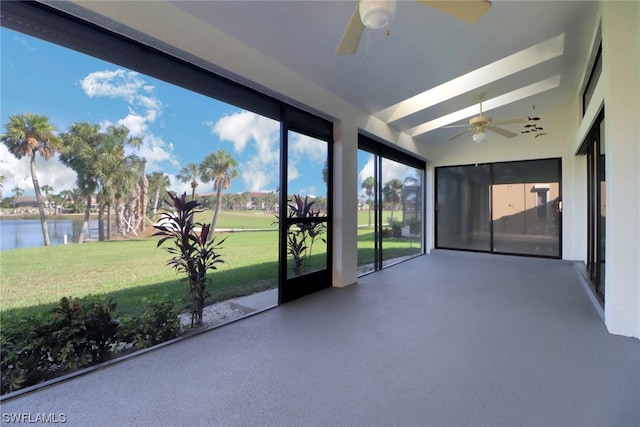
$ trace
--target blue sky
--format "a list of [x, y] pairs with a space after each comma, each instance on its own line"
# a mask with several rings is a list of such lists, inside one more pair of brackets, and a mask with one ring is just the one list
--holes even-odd
[[[278, 186], [279, 126], [277, 122], [126, 69], [1, 27], [0, 32], [1, 51], [0, 112], [3, 133], [10, 115], [30, 112], [45, 115], [62, 131], [67, 130], [71, 123], [87, 121], [105, 127], [111, 124], [128, 126], [132, 134], [143, 138], [143, 146], [137, 154], [147, 159], [147, 172], [163, 171], [172, 179], [172, 191], [188, 191], [190, 186], [176, 181], [175, 175], [188, 162], [199, 163], [207, 153], [221, 149], [229, 151], [239, 164], [239, 177], [233, 180], [229, 192], [256, 191], [274, 191]], [[289, 193], [326, 196], [321, 172], [326, 160], [326, 144], [301, 135], [291, 137], [289, 173]], [[25, 190], [26, 196], [33, 193], [28, 159], [18, 160], [0, 143], [0, 174], [7, 178], [3, 191], [4, 196], [12, 195], [11, 190], [17, 186]], [[39, 155], [36, 159], [40, 184], [53, 186], [55, 193], [75, 187], [75, 173], [55, 159], [45, 161]], [[212, 192], [211, 186], [202, 184], [196, 189], [198, 193]]]

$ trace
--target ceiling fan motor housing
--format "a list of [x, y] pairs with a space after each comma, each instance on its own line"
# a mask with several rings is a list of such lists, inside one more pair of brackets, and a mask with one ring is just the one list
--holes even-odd
[[492, 117], [488, 116], [487, 116], [482, 115], [471, 118], [469, 122], [472, 127], [484, 126], [492, 121]]
[[384, 27], [391, 23], [395, 15], [397, 4], [397, 0], [360, 0], [359, 7], [359, 13], [363, 24], [367, 27], [373, 29], [379, 29]]

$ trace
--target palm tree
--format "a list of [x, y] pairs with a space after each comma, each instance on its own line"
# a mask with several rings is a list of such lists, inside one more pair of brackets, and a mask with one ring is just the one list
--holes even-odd
[[8, 149], [16, 158], [20, 159], [24, 156], [30, 157], [30, 163], [31, 175], [39, 211], [43, 237], [45, 246], [49, 246], [50, 242], [48, 230], [42, 198], [36, 170], [36, 153], [38, 153], [46, 160], [54, 156], [60, 149], [62, 145], [62, 141], [53, 133], [57, 131], [57, 126], [50, 123], [47, 116], [30, 113], [19, 115], [11, 115], [6, 126], [6, 133], [1, 136], [2, 141]]
[[[112, 206], [116, 208], [116, 215], [124, 198], [129, 196], [144, 169], [144, 161], [136, 155], [125, 156], [125, 146], [139, 147], [141, 143], [141, 138], [129, 136], [129, 129], [124, 126], [113, 126], [108, 127], [106, 132], [100, 140], [100, 148], [98, 157], [94, 165], [100, 188], [98, 193], [100, 205], [99, 212], [99, 228], [102, 229], [100, 223], [104, 221], [103, 216], [106, 208], [107, 212], [107, 234], [105, 238], [109, 239], [111, 234], [111, 226], [110, 215]], [[104, 241], [104, 234], [98, 238]], [[116, 220], [121, 220], [118, 215]]]
[[374, 193], [375, 181], [373, 177], [369, 176], [362, 182], [361, 187], [361, 188], [365, 190], [365, 194], [367, 195], [368, 199], [367, 201], [369, 213], [369, 227], [371, 227], [371, 197], [372, 197]]
[[160, 193], [164, 191], [171, 184], [168, 176], [161, 172], [153, 172], [147, 175], [148, 180], [149, 184], [149, 189], [153, 192], [152, 205], [152, 218], [155, 218], [160, 197]]
[[213, 182], [213, 188], [217, 196], [216, 207], [210, 230], [215, 231], [221, 205], [221, 191], [230, 187], [232, 179], [237, 177], [238, 173], [236, 169], [237, 163], [226, 150], [222, 149], [216, 152], [212, 152], [208, 154], [200, 165], [200, 177], [202, 181], [206, 183]]
[[49, 198], [49, 193], [53, 192], [54, 190], [51, 186], [47, 185], [42, 185], [40, 189], [45, 193], [45, 196], [49, 205], [49, 213], [51, 213], [51, 204]]
[[198, 165], [194, 163], [190, 163], [183, 167], [180, 171], [176, 176], [177, 179], [184, 183], [190, 182], [192, 190], [192, 200], [195, 200], [195, 190], [198, 185], [197, 178], [199, 174], [200, 170]]
[[398, 179], [392, 179], [386, 183], [383, 188], [383, 197], [385, 201], [391, 205], [391, 213], [390, 218], [393, 219], [394, 210], [396, 206], [401, 200], [401, 192], [403, 187], [403, 183]]
[[20, 197], [24, 194], [24, 190], [22, 188], [15, 186], [11, 191], [15, 193], [15, 196], [13, 204], [13, 210], [14, 214], [16, 210], [16, 205], [19, 198]]
[[0, 177], [0, 199], [2, 199], [2, 190], [4, 185], [6, 181], [6, 176], [2, 175]]
[[[60, 159], [62, 163], [68, 166], [76, 172], [76, 179], [77, 189], [80, 193], [82, 199], [86, 200], [83, 225], [83, 228], [78, 238], [78, 243], [82, 243], [85, 235], [89, 230], [89, 219], [93, 196], [98, 186], [98, 180], [95, 168], [100, 149], [100, 140], [103, 136], [100, 132], [100, 125], [92, 125], [87, 122], [81, 123], [73, 123], [69, 131], [61, 135], [63, 142], [63, 147], [60, 155]], [[80, 199], [74, 198], [70, 191], [67, 200], [73, 197], [74, 212], [79, 205]]]

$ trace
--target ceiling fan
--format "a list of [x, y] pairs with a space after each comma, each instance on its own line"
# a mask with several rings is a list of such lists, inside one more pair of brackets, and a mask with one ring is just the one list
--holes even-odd
[[[337, 48], [336, 56], [351, 55], [355, 53], [365, 27], [376, 29], [387, 27], [393, 19], [397, 4], [397, 0], [359, 0]], [[491, 6], [491, 2], [487, 0], [462, 0], [458, 1], [444, 0], [435, 1], [427, 0], [415, 0], [421, 3], [427, 5], [455, 17], [470, 23], [477, 22]]]
[[489, 131], [494, 132], [507, 138], [512, 138], [518, 135], [517, 134], [495, 126], [498, 125], [522, 123], [527, 122], [523, 119], [510, 119], [498, 121], [493, 121], [492, 117], [483, 115], [482, 104], [483, 94], [478, 95], [480, 112], [479, 116], [472, 117], [469, 121], [469, 125], [455, 125], [443, 126], [443, 128], [451, 128], [468, 127], [463, 131], [458, 133], [447, 139], [448, 142], [470, 131], [474, 131], [473, 137], [473, 141], [477, 143], [487, 142], [488, 138], [485, 131]]

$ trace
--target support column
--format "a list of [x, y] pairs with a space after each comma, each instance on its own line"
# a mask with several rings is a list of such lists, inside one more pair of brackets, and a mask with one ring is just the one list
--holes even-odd
[[606, 182], [606, 228], [605, 317], [607, 327], [611, 333], [640, 338], [640, 125], [638, 121], [640, 112], [640, 2], [612, 2], [604, 1], [602, 5], [603, 73], [606, 79], [605, 104]]
[[357, 279], [357, 190], [357, 161], [358, 131], [357, 127], [343, 122], [337, 122], [334, 126], [334, 168], [333, 197], [333, 273], [333, 287], [343, 287], [355, 283]]

